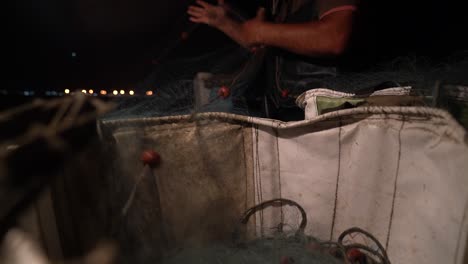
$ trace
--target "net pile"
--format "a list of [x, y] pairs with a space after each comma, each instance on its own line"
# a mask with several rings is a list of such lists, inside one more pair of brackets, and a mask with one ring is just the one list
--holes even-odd
[[308, 250], [306, 240], [301, 240], [279, 236], [271, 239], [264, 239], [255, 241], [248, 244], [243, 247], [231, 247], [227, 245], [220, 245], [199, 249], [192, 249], [180, 251], [172, 256], [168, 256], [162, 262], [166, 264], [190, 263], [203, 264], [215, 263], [238, 264], [243, 264], [279, 263], [283, 264], [290, 263], [325, 264], [344, 263], [330, 254], [318, 251]]
[[307, 216], [303, 208], [294, 201], [286, 199], [273, 199], [257, 205], [247, 210], [240, 222], [240, 226], [247, 224], [251, 216], [269, 207], [293, 206], [299, 211], [301, 221], [296, 231], [283, 232], [284, 223], [280, 223], [274, 235], [267, 237], [263, 236], [259, 239], [239, 241], [239, 236], [241, 227], [237, 227], [233, 234], [233, 241], [229, 243], [220, 243], [206, 247], [180, 249], [165, 256], [161, 262], [167, 264], [190, 263], [202, 264], [221, 263], [239, 263], [244, 264], [257, 263], [271, 263], [290, 264], [294, 263], [321, 264], [346, 263], [390, 264], [386, 251], [377, 239], [371, 234], [359, 228], [351, 228], [343, 232], [336, 241], [323, 241], [304, 234], [304, 230], [307, 224]]
[[[425, 57], [418, 57], [404, 56], [381, 62], [363, 71], [357, 72], [343, 72], [334, 77], [326, 78], [320, 81], [325, 84], [323, 88], [327, 88], [348, 93], [354, 93], [358, 91], [381, 86], [392, 87], [411, 86], [416, 94], [421, 95], [432, 95], [434, 84], [440, 82], [455, 84], [466, 84], [468, 81], [465, 74], [468, 69], [468, 52], [460, 52], [448, 57], [443, 60], [437, 62]], [[306, 85], [306, 82], [300, 82], [296, 85]]]

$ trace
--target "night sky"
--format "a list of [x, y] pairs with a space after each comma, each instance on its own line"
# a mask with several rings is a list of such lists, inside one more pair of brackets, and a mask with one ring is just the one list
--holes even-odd
[[[185, 28], [190, 27], [185, 12], [190, 0], [16, 0], [8, 8], [8, 29], [5, 39], [8, 46], [5, 50], [8, 70], [6, 88], [13, 90], [31, 89], [36, 90], [46, 89], [61, 90], [66, 88], [75, 89], [100, 89], [131, 88], [152, 70], [152, 62], [165, 47], [172, 46], [175, 40]], [[393, 1], [370, 0], [368, 19], [375, 29], [375, 33], [372, 37], [376, 44], [379, 57], [386, 58], [403, 55], [427, 56], [435, 61], [458, 50], [466, 49], [467, 43], [463, 40], [465, 35], [468, 15], [463, 13], [459, 3], [454, 1], [423, 1], [401, 0]], [[230, 41], [221, 34], [205, 26], [201, 26], [191, 35], [190, 40], [178, 48], [179, 56], [189, 56], [204, 53]], [[261, 1], [245, 0], [234, 3], [251, 13]]]

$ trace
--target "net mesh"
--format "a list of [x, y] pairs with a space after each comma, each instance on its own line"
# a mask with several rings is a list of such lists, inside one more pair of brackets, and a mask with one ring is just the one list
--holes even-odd
[[[222, 243], [202, 248], [182, 249], [163, 257], [163, 263], [276, 263], [286, 264], [301, 263], [314, 263], [318, 264], [333, 263], [348, 263], [358, 261], [358, 263], [376, 263], [389, 264], [390, 262], [385, 251], [380, 243], [373, 235], [359, 228], [352, 228], [345, 231], [341, 234], [337, 242], [331, 241], [322, 241], [310, 236], [304, 235], [304, 230], [307, 224], [307, 215], [302, 207], [294, 201], [286, 199], [273, 199], [259, 204], [247, 210], [240, 224], [246, 224], [250, 216], [270, 206], [289, 207], [294, 206], [296, 210], [300, 212], [300, 224], [297, 229], [285, 232], [280, 228], [271, 236], [258, 239], [241, 242], [235, 239], [230, 244]], [[282, 228], [284, 223], [279, 223]]]
[[[119, 106], [117, 110], [105, 117], [107, 119], [114, 119], [138, 117], [153, 117], [189, 114], [193, 111], [195, 102], [193, 81], [197, 73], [202, 72], [209, 72], [215, 74], [235, 74], [249, 58], [249, 53], [245, 50], [234, 45], [231, 45], [204, 55], [192, 58], [176, 59], [156, 65], [152, 73], [138, 85], [138, 90], [142, 92], [149, 90], [154, 91], [154, 96], [148, 97], [123, 98], [118, 101]], [[240, 112], [246, 107], [240, 106], [241, 102], [231, 102], [235, 105], [231, 109], [238, 108]], [[216, 110], [222, 111], [221, 108]]]
[[324, 253], [317, 250], [308, 250], [307, 245], [307, 239], [300, 239], [284, 236], [277, 236], [270, 239], [262, 239], [250, 242], [242, 247], [235, 247], [227, 245], [219, 245], [198, 249], [192, 249], [182, 250], [173, 255], [167, 256], [162, 263], [172, 264], [181, 263], [202, 263], [206, 264], [211, 263], [278, 263], [284, 264], [293, 263], [325, 264], [340, 263], [344, 263], [330, 254]]
[[[264, 112], [260, 110], [265, 90], [265, 81], [262, 73], [261, 62], [253, 66], [251, 62], [257, 60], [261, 61], [262, 57], [257, 58], [242, 48], [233, 45], [202, 56], [185, 59], [176, 59], [156, 66], [152, 74], [138, 86], [142, 94], [146, 90], [153, 90], [155, 95], [150, 97], [120, 98], [118, 109], [104, 118], [107, 119], [119, 119], [145, 117], [154, 117], [189, 114], [194, 113], [195, 109], [195, 103], [194, 78], [198, 72], [210, 72], [215, 78], [222, 75], [226, 79], [211, 86], [209, 104], [203, 111], [218, 112], [227, 112], [245, 115], [260, 116], [266, 116]], [[401, 57], [388, 62], [379, 63], [365, 71], [355, 72], [342, 72], [336, 76], [320, 78], [320, 87], [316, 87], [317, 80], [307, 79], [295, 81], [281, 80], [282, 86], [304, 91], [316, 88], [326, 88], [342, 92], [353, 93], [361, 91], [383, 88], [403, 86], [412, 86], [412, 94], [424, 96], [433, 96], [436, 84], [444, 83], [463, 85], [467, 83], [465, 73], [468, 68], [467, 52], [460, 52], [437, 63], [425, 57]], [[221, 98], [216, 93], [221, 86], [226, 86], [231, 89], [229, 99]], [[290, 100], [288, 107], [294, 106], [294, 100]]]

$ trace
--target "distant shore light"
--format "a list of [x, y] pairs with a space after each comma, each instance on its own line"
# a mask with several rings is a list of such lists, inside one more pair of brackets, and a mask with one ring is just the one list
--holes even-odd
[[83, 89], [82, 92], [82, 93], [86, 94], [87, 92], [87, 91]]
[[131, 90], [130, 89], [129, 94], [133, 96], [135, 94], [133, 90]]
[[114, 90], [113, 93], [114, 95], [118, 95], [118, 91], [116, 90]]
[[153, 95], [153, 91], [146, 91], [146, 95], [148, 96], [152, 96]]
[[69, 94], [70, 92], [70, 90], [69, 89], [65, 89], [64, 92], [65, 94]]
[[101, 90], [100, 93], [102, 95], [106, 95], [107, 93], [107, 91], [105, 90]]
[[120, 94], [123, 95], [125, 94], [125, 91], [124, 90], [120, 90]]

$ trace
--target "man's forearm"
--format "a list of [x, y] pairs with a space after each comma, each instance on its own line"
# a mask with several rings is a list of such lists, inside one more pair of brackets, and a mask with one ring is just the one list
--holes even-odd
[[[298, 54], [317, 57], [332, 56], [336, 56], [342, 53], [346, 48], [352, 29], [352, 12], [341, 12], [320, 21], [309, 22], [298, 24], [278, 24], [265, 22], [257, 25], [255, 31], [257, 32], [255, 41], [262, 45], [278, 47]], [[246, 26], [249, 26], [247, 22]]]
[[297, 54], [316, 57], [327, 57], [340, 55], [345, 49], [352, 31], [353, 23], [353, 12], [347, 11], [343, 11], [330, 15], [319, 21], [308, 22], [297, 24], [279, 24], [268, 22], [258, 19], [254, 19], [241, 23], [229, 18], [222, 23], [215, 26], [235, 41], [246, 47], [257, 46], [271, 46], [281, 48]]
[[261, 30], [259, 27], [259, 42], [264, 45], [268, 46], [272, 46], [284, 49], [294, 53], [311, 56], [318, 56], [327, 55], [327, 53], [331, 53], [331, 45], [332, 43], [331, 38], [324, 37], [321, 30], [317, 28], [320, 24], [313, 22], [301, 24], [280, 24], [266, 23], [262, 25]]
[[245, 45], [245, 37], [242, 31], [242, 25], [241, 23], [229, 18], [225, 22], [220, 25], [217, 26], [217, 28], [239, 44], [244, 45]]

